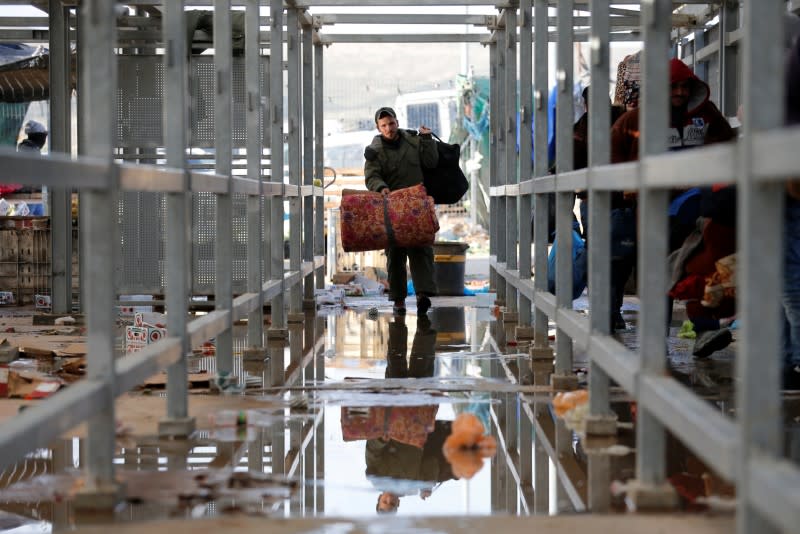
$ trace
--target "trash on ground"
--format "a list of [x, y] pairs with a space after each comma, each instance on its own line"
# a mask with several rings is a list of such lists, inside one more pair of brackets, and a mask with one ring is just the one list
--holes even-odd
[[458, 414], [452, 425], [451, 433], [445, 441], [443, 448], [444, 456], [451, 465], [453, 473], [457, 479], [471, 479], [483, 466], [484, 458], [493, 457], [496, 453], [497, 445], [494, 437], [485, 433], [484, 425], [477, 416], [469, 412]]

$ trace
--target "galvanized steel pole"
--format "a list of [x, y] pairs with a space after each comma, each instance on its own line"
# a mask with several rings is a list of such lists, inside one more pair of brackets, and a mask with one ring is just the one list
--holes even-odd
[[163, 118], [164, 143], [168, 167], [184, 170], [183, 191], [166, 194], [166, 259], [165, 272], [167, 311], [167, 327], [168, 335], [181, 338], [181, 359], [168, 368], [167, 399], [167, 410], [166, 419], [160, 423], [159, 433], [168, 436], [188, 436], [194, 429], [194, 420], [189, 418], [188, 409], [187, 355], [192, 351], [186, 331], [188, 321], [187, 314], [192, 275], [191, 260], [191, 199], [189, 174], [186, 170], [186, 149], [189, 137], [188, 108], [188, 54], [185, 37], [186, 25], [183, 1], [177, 1], [165, 6], [163, 28], [165, 47], [164, 57]]
[[110, 507], [116, 499], [116, 485], [113, 462], [116, 424], [114, 404], [115, 384], [115, 347], [114, 338], [116, 273], [114, 268], [119, 248], [117, 218], [118, 188], [116, 169], [111, 166], [116, 137], [114, 132], [117, 79], [117, 58], [114, 52], [116, 41], [116, 16], [114, 3], [102, 0], [86, 0], [79, 9], [82, 29], [80, 44], [80, 52], [84, 62], [81, 72], [80, 89], [84, 96], [84, 102], [92, 104], [81, 108], [81, 121], [84, 126], [85, 154], [108, 162], [111, 176], [109, 189], [87, 191], [83, 194], [84, 214], [82, 233], [84, 259], [83, 266], [86, 270], [85, 280], [91, 280], [84, 290], [88, 327], [87, 380], [103, 384], [101, 404], [104, 408], [89, 418], [87, 446], [87, 480], [85, 504], [91, 506]]
[[[636, 378], [640, 381], [648, 376], [662, 376], [666, 368], [666, 352], [665, 331], [667, 327], [667, 224], [668, 192], [663, 189], [648, 188], [644, 183], [640, 165], [638, 220], [638, 290], [641, 303], [641, 314], [638, 326], [641, 372]], [[641, 100], [639, 158], [643, 158], [665, 152], [667, 143], [669, 100], [669, 73], [668, 64], [672, 3], [668, 0], [650, 0], [642, 5], [642, 29], [646, 45], [642, 53]], [[641, 495], [664, 493], [670, 493], [666, 481], [666, 436], [664, 427], [649, 411], [640, 409], [637, 418], [637, 478], [642, 487]], [[671, 499], [666, 498], [662, 504], [668, 507]]]
[[215, 88], [214, 110], [215, 164], [216, 173], [229, 178], [228, 193], [216, 195], [215, 271], [215, 310], [229, 310], [226, 329], [216, 337], [216, 358], [217, 374], [223, 377], [233, 372], [232, 312], [233, 272], [233, 223], [231, 170], [232, 166], [232, 36], [230, 0], [214, 0], [214, 25], [213, 40], [214, 44]]

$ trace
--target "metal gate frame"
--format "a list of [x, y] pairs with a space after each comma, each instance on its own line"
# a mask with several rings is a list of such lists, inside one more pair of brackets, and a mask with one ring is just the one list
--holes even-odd
[[[670, 46], [671, 0], [648, 0], [641, 2], [640, 25], [645, 44], [644, 61], [642, 158], [636, 163], [608, 166], [608, 126], [604, 91], [590, 91], [591, 168], [572, 172], [568, 120], [558, 119], [559, 175], [546, 176], [544, 127], [535, 129], [536, 160], [530, 169], [530, 143], [525, 143], [533, 116], [538, 125], [546, 124], [548, 6], [557, 7], [558, 79], [563, 92], [572, 87], [572, 40], [588, 38], [592, 49], [592, 87], [608, 86], [608, 41], [614, 37], [611, 2], [596, 0], [512, 1], [499, 5], [500, 15], [488, 21], [492, 60], [493, 149], [492, 154], [492, 284], [522, 326], [529, 323], [532, 310], [535, 340], [530, 363], [553, 356], [547, 340], [547, 317], [557, 324], [554, 385], [572, 385], [572, 343], [590, 354], [590, 428], [600, 433], [616, 426], [608, 405], [608, 385], [612, 379], [635, 397], [641, 409], [637, 435], [637, 497], [670, 501], [665, 479], [665, 431], [669, 429], [718, 472], [738, 484], [738, 532], [765, 532], [796, 529], [800, 504], [800, 470], [780, 457], [779, 316], [775, 302], [781, 291], [781, 238], [773, 229], [781, 226], [782, 182], [800, 169], [800, 129], [782, 129], [781, 46], [783, 0], [745, 0], [739, 50], [743, 68], [744, 137], [738, 143], [667, 155], [658, 134], [666, 124], [666, 62]], [[186, 172], [185, 64], [182, 2], [165, 2], [167, 117], [167, 168], [113, 162], [113, 99], [116, 82], [114, 2], [86, 0], [81, 9], [81, 142], [86, 155], [76, 160], [57, 154], [37, 160], [6, 151], [0, 153], [0, 179], [64, 189], [67, 185], [84, 190], [86, 305], [89, 321], [89, 378], [5, 423], [0, 438], [3, 467], [82, 420], [89, 419], [89, 493], [113, 495], [114, 397], [158, 369], [169, 367], [168, 412], [164, 432], [184, 432], [193, 425], [186, 412], [185, 355], [190, 344], [217, 336], [222, 371], [230, 358], [229, 337], [231, 321], [246, 314], [260, 315], [262, 300], [271, 298], [273, 309], [283, 310], [285, 288], [290, 288], [290, 313], [299, 311], [300, 281], [322, 271], [321, 230], [302, 246], [302, 205], [321, 205], [321, 191], [311, 185], [309, 159], [310, 138], [300, 138], [301, 117], [309, 134], [308, 108], [300, 108], [311, 88], [310, 44], [315, 46], [314, 60], [321, 59], [321, 46], [335, 42], [468, 41], [476, 36], [425, 35], [313, 36], [316, 23], [303, 9], [312, 5], [344, 5], [338, 0], [292, 1], [286, 18], [289, 104], [289, 184], [231, 177], [230, 162], [218, 157], [216, 175]], [[737, 361], [739, 414], [735, 420], [721, 414], [664, 373], [666, 190], [671, 187], [735, 181], [739, 188], [739, 238], [742, 333]], [[169, 337], [136, 356], [114, 361], [111, 335], [115, 288], [112, 266], [117, 241], [110, 226], [120, 190], [167, 192], [167, 301], [169, 309], [183, 309], [188, 293], [188, 193], [204, 191], [218, 194], [216, 267], [218, 310], [186, 325], [182, 314], [170, 314]], [[638, 188], [644, 214], [640, 221], [639, 271], [645, 274], [641, 288], [640, 352], [634, 354], [608, 335], [609, 192]], [[264, 233], [271, 235], [269, 252], [248, 253], [248, 293], [232, 300], [230, 250], [231, 194], [265, 197]], [[580, 187], [590, 189], [591, 310], [602, 310], [587, 318], [571, 309], [569, 195]], [[220, 134], [230, 129], [230, 0], [215, 0], [218, 96], [223, 106], [215, 106], [217, 154], [232, 153]], [[516, 223], [533, 203], [541, 218], [547, 192], [557, 192], [558, 273], [556, 297], [546, 291], [546, 224], [536, 224], [536, 279], [531, 280], [529, 253], [531, 241], [528, 225]], [[273, 47], [270, 68], [270, 136], [283, 141], [283, 65], [283, 47]], [[69, 34], [63, 3], [51, 0], [51, 35], [56, 87], [66, 87], [63, 61]], [[289, 198], [293, 230], [289, 271], [282, 264], [282, 210], [271, 208]], [[316, 61], [313, 87], [316, 147], [321, 143], [321, 61]], [[283, 42], [283, 1], [270, 0], [270, 41]], [[603, 477], [590, 466], [589, 509], [602, 507]], [[528, 432], [516, 436], [521, 465], [527, 472], [533, 448]], [[576, 5], [590, 11], [590, 32], [574, 31]], [[264, 256], [268, 282], [260, 286], [253, 274], [259, 258]], [[515, 130], [519, 110], [521, 126], [520, 156], [508, 138]], [[571, 117], [572, 98], [561, 98], [556, 115]], [[556, 430], [554, 452], [568, 446], [569, 434]], [[257, 228], [255, 202], [248, 201], [248, 223]], [[272, 151], [274, 168], [283, 168], [283, 150]], [[65, 122], [65, 102], [53, 106], [54, 116]], [[439, 0], [443, 5], [479, 5], [487, 2]], [[260, 1], [248, 0], [246, 4], [255, 22]], [[321, 219], [309, 223], [306, 209], [306, 232], [321, 229]], [[286, 319], [281, 312], [274, 326], [282, 330]], [[384, 0], [367, 0], [357, 5], [382, 5]], [[247, 50], [257, 50], [259, 42], [251, 37]], [[518, 53], [521, 90], [516, 91]], [[393, 5], [414, 5], [421, 2], [403, 0]], [[319, 156], [312, 167], [322, 176]], [[723, 27], [725, 43], [732, 33]]]
[[[557, 324], [554, 387], [568, 388], [576, 383], [572, 373], [572, 345], [587, 350], [590, 358], [590, 418], [587, 432], [615, 432], [615, 421], [609, 406], [609, 381], [613, 380], [634, 396], [639, 405], [637, 428], [637, 478], [632, 498], [641, 505], [665, 506], [674, 501], [666, 477], [666, 430], [672, 432], [716, 471], [738, 486], [737, 531], [742, 532], [773, 532], [796, 529], [800, 507], [800, 469], [782, 457], [781, 425], [779, 300], [782, 289], [782, 236], [773, 229], [782, 227], [783, 180], [796, 175], [800, 162], [796, 148], [800, 143], [800, 129], [782, 129], [783, 105], [782, 54], [781, 27], [786, 4], [781, 0], [745, 1], [741, 28], [723, 29], [722, 41], [735, 32], [740, 38], [739, 53], [743, 66], [744, 135], [739, 142], [666, 155], [662, 133], [667, 127], [668, 78], [672, 1], [652, 0], [641, 3], [641, 32], [644, 41], [641, 112], [642, 130], [640, 162], [609, 166], [609, 126], [605, 91], [594, 90], [608, 86], [609, 1], [588, 1], [591, 23], [590, 168], [572, 172], [572, 98], [559, 98], [557, 110], [557, 175], [546, 176], [546, 138], [536, 129], [534, 168], [517, 164], [530, 160], [525, 139], [521, 138], [519, 159], [503, 137], [514, 132], [517, 108], [522, 118], [521, 132], [530, 131], [530, 115], [525, 103], [534, 101], [535, 124], [546, 124], [547, 65], [545, 39], [535, 39], [535, 90], [532, 101], [526, 97], [529, 62], [522, 60], [520, 107], [513, 87], [506, 86], [504, 104], [493, 109], [493, 157], [497, 165], [493, 190], [492, 269], [498, 296], [513, 314], [518, 305], [522, 325], [532, 304], [535, 311], [533, 360], [550, 357], [546, 317]], [[729, 418], [666, 374], [665, 340], [667, 273], [667, 189], [734, 181], [738, 188], [739, 313], [743, 324], [737, 357], [737, 418]], [[634, 353], [609, 335], [610, 191], [639, 190], [640, 350]], [[588, 318], [571, 309], [571, 193], [577, 189], [590, 190], [590, 299], [592, 312]], [[586, 1], [557, 0], [558, 68], [556, 76], [562, 95], [571, 95], [573, 9]], [[557, 192], [557, 252], [556, 297], [547, 291], [545, 193]], [[547, 4], [521, 0], [520, 54], [528, 54], [531, 23], [536, 25], [535, 36], [546, 35]], [[516, 53], [514, 38], [500, 28], [492, 45], [497, 67], [492, 73], [492, 86], [504, 87]], [[529, 280], [531, 236], [513, 222], [529, 211], [531, 196], [536, 207], [535, 281]], [[601, 502], [609, 480], [593, 475], [590, 468], [589, 508]], [[503, 10], [504, 28], [515, 28], [516, 4]], [[721, 80], [732, 80], [724, 70], [733, 66], [723, 63]]]

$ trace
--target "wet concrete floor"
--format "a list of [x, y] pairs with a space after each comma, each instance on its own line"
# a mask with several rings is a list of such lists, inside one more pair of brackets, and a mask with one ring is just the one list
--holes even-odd
[[[325, 307], [300, 326], [291, 327], [288, 343], [270, 346], [267, 361], [242, 361], [247, 326], [238, 326], [235, 341], [235, 373], [244, 391], [219, 395], [201, 384], [190, 391], [190, 413], [196, 417], [198, 430], [187, 440], [165, 440], [155, 436], [156, 423], [165, 406], [164, 391], [153, 386], [124, 395], [117, 404], [118, 436], [115, 462], [124, 498], [109, 520], [120, 522], [173, 518], [202, 518], [247, 515], [276, 518], [375, 518], [378, 506], [396, 509], [396, 516], [508, 516], [581, 512], [587, 508], [589, 462], [600, 455], [608, 465], [609, 509], [625, 511], [624, 483], [635, 475], [635, 405], [621, 389], [612, 391], [612, 404], [619, 417], [618, 437], [600, 442], [588, 442], [567, 426], [576, 422], [555, 417], [545, 370], [535, 374], [534, 385], [518, 385], [512, 379], [527, 358], [528, 343], [514, 338], [515, 326], [498, 320], [489, 308], [476, 308], [474, 298], [437, 298], [427, 317], [418, 317], [412, 305], [406, 318], [393, 317], [387, 304], [351, 298], [349, 307]], [[96, 522], [98, 518], [80, 513], [73, 504], [84, 485], [85, 429], [77, 429], [47, 449], [34, 450], [24, 461], [0, 474], [0, 532], [61, 531]], [[670, 372], [721, 410], [733, 414], [733, 358], [736, 344], [700, 362], [691, 356], [691, 342], [670, 337]], [[681, 507], [688, 512], [724, 511], [731, 506], [732, 488], [673, 438], [669, 448], [669, 475], [683, 497]], [[497, 453], [486, 458], [444, 456], [442, 446], [459, 414], [473, 414], [497, 441]], [[800, 397], [786, 397], [786, 450], [789, 457], [800, 458]], [[629, 329], [619, 335], [624, 344], [635, 347], [636, 301], [625, 306]], [[214, 372], [214, 356], [200, 354], [191, 360], [190, 369]], [[575, 354], [575, 368], [585, 383], [586, 355]], [[286, 376], [287, 386], [273, 385]]]

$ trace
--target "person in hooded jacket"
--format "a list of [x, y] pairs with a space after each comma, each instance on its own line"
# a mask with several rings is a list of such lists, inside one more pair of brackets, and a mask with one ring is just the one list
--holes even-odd
[[[688, 66], [680, 60], [673, 58], [670, 62], [670, 117], [669, 128], [666, 133], [668, 150], [674, 151], [732, 140], [735, 135], [727, 120], [710, 99], [710, 88], [705, 82], [698, 78]], [[714, 213], [719, 220], [731, 221], [735, 219], [735, 195], [729, 187], [695, 188], [689, 191], [681, 190], [671, 191], [669, 252], [677, 250], [695, 229], [695, 222], [700, 215]], [[631, 162], [638, 159], [640, 130], [639, 124], [640, 110], [636, 108], [624, 113], [612, 126], [611, 145], [611, 163]], [[622, 302], [618, 294], [621, 289], [615, 285], [612, 289], [612, 302]], [[624, 269], [618, 269], [617, 275], [611, 278], [619, 282], [625, 278]], [[624, 267], [632, 270], [635, 261], [624, 262]], [[729, 228], [732, 233], [735, 228], [735, 223]], [[634, 195], [626, 194], [629, 200]]]
[[[375, 136], [364, 152], [365, 162], [364, 171], [366, 186], [371, 191], [380, 192], [386, 195], [391, 191], [423, 183], [422, 167], [435, 168], [438, 163], [438, 149], [429, 129], [423, 125], [419, 127], [419, 132], [399, 128], [395, 111], [388, 107], [380, 107], [375, 114], [375, 123], [380, 134]], [[390, 301], [394, 302], [393, 311], [395, 315], [406, 315], [407, 282], [406, 263], [408, 259], [417, 300], [417, 314], [425, 315], [432, 304], [429, 297], [438, 293], [434, 277], [434, 259], [432, 247], [390, 247], [386, 249]]]
[[[698, 78], [688, 66], [680, 60], [673, 58], [670, 62], [670, 125], [668, 133], [668, 150], [680, 150], [720, 142], [728, 141], [734, 138], [734, 132], [725, 118], [716, 106], [710, 100], [710, 88], [705, 82]], [[611, 154], [612, 163], [635, 161], [639, 155], [639, 108], [635, 108], [623, 114], [612, 126]]]
[[21, 152], [31, 152], [40, 153], [46, 142], [48, 132], [46, 127], [37, 121], [31, 120], [26, 123], [24, 130], [27, 137], [17, 145], [17, 150]]

